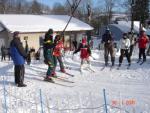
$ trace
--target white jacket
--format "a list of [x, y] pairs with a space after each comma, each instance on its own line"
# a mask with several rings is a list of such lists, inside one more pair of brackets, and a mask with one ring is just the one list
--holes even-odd
[[124, 39], [122, 38], [120, 42], [120, 49], [129, 49], [130, 47], [130, 40], [128, 38]]

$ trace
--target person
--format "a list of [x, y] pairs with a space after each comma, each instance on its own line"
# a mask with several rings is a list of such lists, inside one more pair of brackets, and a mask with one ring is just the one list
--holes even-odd
[[73, 43], [74, 49], [75, 51], [77, 48], [77, 40], [75, 38], [72, 43]]
[[105, 65], [106, 67], [108, 65], [109, 53], [111, 57], [112, 66], [114, 66], [115, 58], [114, 47], [113, 38], [109, 29], [110, 28], [106, 28], [106, 30], [102, 37], [102, 39], [101, 43], [104, 43], [104, 53]]
[[138, 62], [140, 62], [142, 58], [140, 57], [143, 56], [143, 62], [147, 61], [146, 60], [146, 53], [145, 55], [146, 46], [148, 42], [149, 41], [147, 36], [146, 35], [144, 30], [141, 30], [140, 33], [139, 38], [137, 42], [138, 42], [139, 52], [139, 57]]
[[60, 67], [60, 71], [64, 73], [66, 72], [65, 69], [64, 64], [62, 60], [62, 55], [61, 50], [64, 48], [62, 39], [60, 35], [56, 35], [55, 38], [54, 43], [55, 41], [56, 45], [53, 52], [53, 55], [57, 58], [55, 66], [56, 64], [57, 66], [57, 60], [58, 60]]
[[24, 84], [24, 80], [25, 68], [24, 66], [25, 60], [27, 57], [27, 53], [26, 53], [20, 40], [19, 33], [17, 30], [15, 33], [14, 31], [13, 38], [13, 39], [10, 44], [10, 54], [14, 64], [15, 65], [14, 70], [15, 80], [15, 84], [19, 87], [25, 87], [28, 85]]
[[[31, 51], [29, 50], [27, 54], [27, 59], [26, 60], [28, 65], [32, 64], [31, 63]], [[26, 50], [25, 49], [25, 51], [26, 51]]]
[[56, 75], [55, 71], [56, 63], [56, 58], [53, 54], [53, 50], [56, 45], [53, 40], [53, 31], [54, 30], [50, 29], [46, 32], [45, 36], [43, 48], [44, 56], [44, 61], [46, 65], [47, 63], [48, 67], [48, 68], [45, 79], [43, 79], [50, 82], [54, 82], [52, 78], [55, 74]]
[[130, 47], [129, 51], [130, 49], [129, 54], [131, 58], [134, 48], [134, 47], [136, 44], [136, 36], [133, 32], [129, 32], [128, 35], [128, 37], [130, 41]]
[[120, 42], [120, 50], [121, 48], [120, 53], [121, 53], [119, 59], [119, 68], [121, 66], [123, 59], [124, 56], [126, 56], [128, 62], [128, 66], [132, 65], [131, 64], [130, 55], [129, 51], [130, 47], [130, 41], [128, 37], [127, 38], [127, 33], [125, 33], [124, 32], [123, 37]]
[[6, 57], [5, 50], [5, 46], [2, 45], [1, 48], [1, 53], [2, 57], [1, 55], [1, 61], [5, 60], [5, 55]]
[[80, 51], [80, 56], [81, 60], [80, 71], [82, 71], [84, 62], [86, 61], [88, 63], [89, 69], [90, 67], [90, 63], [89, 56], [91, 56], [91, 52], [90, 48], [87, 44], [86, 38], [84, 38], [83, 37], [82, 42], [79, 46], [78, 49], [73, 52], [73, 54], [75, 54]]

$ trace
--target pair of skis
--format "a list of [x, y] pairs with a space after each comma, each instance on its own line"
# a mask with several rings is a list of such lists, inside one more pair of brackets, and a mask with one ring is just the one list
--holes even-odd
[[146, 62], [144, 61], [138, 60], [137, 63], [140, 63], [138, 64], [142, 65]]

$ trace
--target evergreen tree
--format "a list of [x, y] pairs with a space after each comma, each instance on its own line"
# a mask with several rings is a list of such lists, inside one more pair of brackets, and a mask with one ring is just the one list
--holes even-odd
[[149, 15], [149, 0], [136, 0], [134, 5], [133, 6], [133, 20], [135, 20], [139, 21], [144, 25], [146, 19], [148, 19]]

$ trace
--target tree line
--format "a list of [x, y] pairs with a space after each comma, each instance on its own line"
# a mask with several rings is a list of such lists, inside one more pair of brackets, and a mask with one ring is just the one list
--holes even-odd
[[[95, 28], [95, 32], [102, 26], [111, 23], [111, 19], [113, 14], [116, 13], [125, 13], [134, 20], [136, 20], [141, 21], [144, 25], [145, 21], [149, 18], [149, 0], [97, 0], [96, 2], [93, 0], [82, 0], [82, 1], [76, 11], [73, 15], [75, 17], [91, 25]], [[31, 1], [23, 0], [0, 0], [0, 13], [3, 14], [47, 14], [66, 15], [72, 15], [72, 10], [79, 0], [65, 0], [67, 1], [63, 4], [60, 3], [56, 1], [56, 3], [51, 7], [48, 5], [43, 4], [39, 2], [36, 0]], [[132, 13], [133, 15], [130, 14]]]

